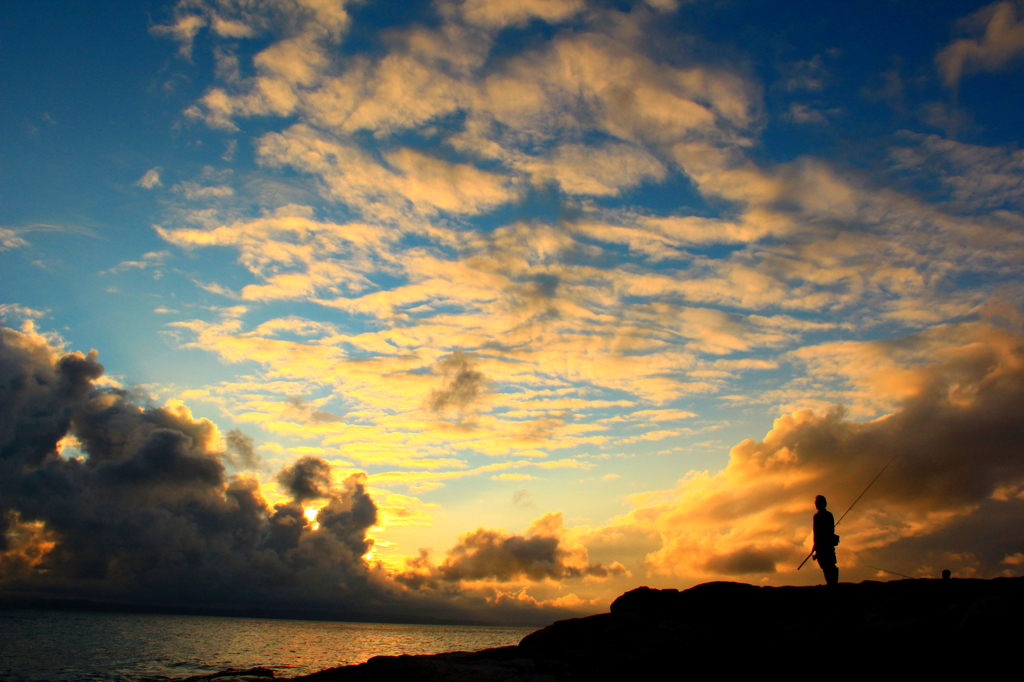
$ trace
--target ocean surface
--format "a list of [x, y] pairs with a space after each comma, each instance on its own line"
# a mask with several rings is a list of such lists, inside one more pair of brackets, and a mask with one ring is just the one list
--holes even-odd
[[279, 677], [291, 677], [341, 665], [360, 663], [375, 655], [428, 654], [449, 651], [468, 651], [514, 644], [536, 628], [510, 627], [376, 624], [171, 615], [121, 614], [13, 610], [0, 612], [0, 678], [3, 682], [140, 681], [175, 680], [232, 668], [268, 667]]

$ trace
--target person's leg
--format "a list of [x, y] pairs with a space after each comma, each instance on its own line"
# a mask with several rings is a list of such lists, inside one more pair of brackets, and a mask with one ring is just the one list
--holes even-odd
[[834, 585], [838, 584], [839, 570], [837, 565], [834, 564], [830, 565], [822, 566], [826, 581], [826, 584], [830, 585]]

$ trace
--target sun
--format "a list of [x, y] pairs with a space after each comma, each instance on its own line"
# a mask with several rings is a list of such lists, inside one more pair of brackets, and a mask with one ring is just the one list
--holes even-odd
[[320, 525], [316, 520], [316, 517], [319, 511], [319, 508], [313, 507], [305, 507], [304, 510], [304, 515], [309, 522], [312, 530], [315, 531], [319, 529]]

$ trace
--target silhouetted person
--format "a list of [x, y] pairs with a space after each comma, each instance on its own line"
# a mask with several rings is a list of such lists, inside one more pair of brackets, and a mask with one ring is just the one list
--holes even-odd
[[947, 580], [951, 579], [951, 571], [948, 569], [944, 569], [941, 574], [943, 580]]
[[837, 565], [835, 547], [838, 543], [838, 537], [834, 532], [835, 524], [833, 515], [826, 510], [827, 502], [825, 496], [819, 495], [815, 497], [815, 505], [818, 511], [813, 518], [813, 556], [822, 570], [827, 584], [832, 585], [838, 584], [839, 571]]

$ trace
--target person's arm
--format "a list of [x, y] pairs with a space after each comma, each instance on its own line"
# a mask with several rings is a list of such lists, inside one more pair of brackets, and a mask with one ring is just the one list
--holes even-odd
[[821, 544], [822, 537], [821, 530], [821, 524], [822, 516], [821, 512], [818, 512], [814, 515], [812, 524], [813, 532], [813, 552], [816, 553]]

